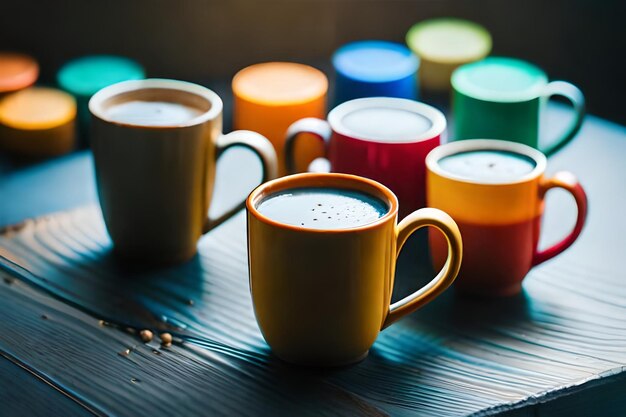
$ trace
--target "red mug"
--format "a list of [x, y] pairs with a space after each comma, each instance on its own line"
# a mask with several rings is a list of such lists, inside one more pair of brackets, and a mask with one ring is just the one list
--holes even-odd
[[[547, 159], [541, 152], [529, 146], [508, 141], [475, 139], [448, 143], [432, 151], [426, 158], [427, 172], [427, 200], [429, 207], [440, 209], [450, 214], [457, 223], [463, 237], [463, 262], [454, 287], [464, 292], [487, 296], [508, 296], [522, 291], [522, 280], [532, 268], [558, 255], [574, 243], [582, 231], [587, 216], [587, 198], [584, 190], [574, 175], [565, 171], [558, 172], [552, 176], [546, 176]], [[546, 193], [553, 188], [560, 188], [572, 194], [577, 207], [577, 220], [571, 232], [560, 242], [541, 251], [538, 247]], [[447, 258], [447, 242], [434, 233], [429, 233], [431, 256], [435, 267], [443, 265]]]
[[442, 136], [446, 128], [446, 119], [440, 111], [426, 104], [407, 99], [375, 97], [350, 100], [336, 107], [329, 113], [327, 121], [315, 118], [304, 118], [292, 124], [287, 131], [285, 146], [285, 164], [289, 173], [295, 173], [295, 156], [297, 139], [301, 133], [311, 133], [301, 138], [316, 138], [324, 143], [326, 156], [330, 163], [330, 171], [363, 176], [383, 183], [397, 195], [400, 203], [400, 217], [405, 216], [415, 210], [425, 206], [425, 159], [427, 154], [441, 143]]

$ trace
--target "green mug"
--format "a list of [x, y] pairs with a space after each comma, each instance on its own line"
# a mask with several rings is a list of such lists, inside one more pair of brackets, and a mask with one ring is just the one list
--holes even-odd
[[[502, 139], [522, 143], [533, 147], [548, 155], [554, 154], [573, 139], [581, 127], [585, 112], [585, 102], [583, 94], [575, 85], [562, 81], [549, 82], [546, 73], [536, 66], [521, 60], [497, 57], [490, 57], [483, 60], [461, 66], [452, 74], [451, 81], [453, 89], [453, 111], [455, 123], [455, 133], [451, 140], [482, 138], [489, 139]], [[571, 102], [576, 116], [563, 134], [544, 149], [539, 149], [539, 128], [540, 114], [550, 96], [563, 96]]]

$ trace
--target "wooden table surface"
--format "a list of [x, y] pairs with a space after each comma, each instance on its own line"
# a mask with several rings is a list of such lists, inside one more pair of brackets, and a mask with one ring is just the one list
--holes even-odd
[[[626, 415], [626, 273], [622, 264], [626, 255], [626, 222], [622, 214], [626, 198], [626, 129], [590, 116], [576, 141], [549, 161], [549, 173], [566, 168], [576, 173], [589, 193], [590, 207], [589, 221], [579, 241], [563, 255], [533, 270], [525, 281], [522, 296], [497, 300], [460, 297], [451, 289], [432, 304], [382, 332], [366, 360], [349, 367], [325, 370], [288, 366], [272, 356], [254, 320], [248, 286], [244, 212], [200, 240], [198, 256], [186, 264], [162, 270], [146, 270], [122, 264], [110, 255], [110, 246], [95, 199], [91, 156], [87, 151], [45, 163], [0, 170], [0, 225], [9, 225], [0, 237], [0, 350], [0, 416], [79, 415], [397, 415], [454, 416], [495, 414], [541, 416]], [[226, 154], [218, 169], [215, 212], [244, 196], [259, 179], [258, 164], [248, 152], [234, 150]], [[412, 239], [400, 258], [394, 300], [426, 282], [431, 275], [423, 233]], [[571, 198], [559, 191], [549, 194], [542, 244], [552, 242], [568, 231], [576, 215]], [[136, 330], [170, 331], [177, 338], [170, 349], [139, 341]], [[553, 107], [549, 118], [560, 122], [565, 113]]]

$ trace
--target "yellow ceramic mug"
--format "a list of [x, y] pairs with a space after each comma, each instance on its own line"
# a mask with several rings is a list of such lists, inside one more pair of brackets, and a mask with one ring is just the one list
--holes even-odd
[[262, 162], [264, 182], [276, 176], [276, 155], [270, 143], [258, 133], [247, 131], [237, 131], [222, 135], [222, 101], [216, 93], [202, 86], [178, 80], [148, 79], [122, 82], [104, 88], [91, 97], [89, 107], [92, 117], [92, 144], [99, 197], [107, 229], [113, 241], [115, 251], [125, 257], [151, 262], [168, 263], [183, 261], [192, 257], [196, 252], [196, 244], [201, 235], [215, 227], [244, 207], [245, 200], [217, 218], [207, 218], [215, 181], [217, 161], [226, 149], [236, 146], [243, 146], [255, 152]]
[[[430, 302], [452, 284], [460, 267], [462, 252], [461, 236], [455, 223], [444, 211], [428, 208], [415, 211], [397, 224], [398, 201], [395, 195], [380, 183], [361, 177], [344, 174], [321, 174], [308, 173], [289, 176], [265, 183], [252, 192], [247, 201], [250, 283], [256, 317], [263, 335], [275, 354], [286, 361], [300, 364], [332, 366], [352, 363], [365, 357], [381, 329]], [[371, 222], [358, 226], [321, 229], [281, 222], [262, 213], [258, 208], [269, 198], [301, 191], [314, 192], [329, 189], [337, 193], [361, 193], [384, 203], [380, 216]], [[440, 230], [447, 241], [448, 255], [444, 267], [430, 283], [400, 301], [390, 305], [395, 273], [396, 259], [404, 243], [413, 232], [425, 226], [432, 226]]]

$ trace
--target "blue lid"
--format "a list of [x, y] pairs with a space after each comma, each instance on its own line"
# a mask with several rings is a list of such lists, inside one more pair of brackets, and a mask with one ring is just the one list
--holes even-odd
[[396, 43], [385, 41], [358, 41], [341, 46], [332, 57], [333, 64], [336, 70], [345, 76], [367, 82], [384, 82], [398, 80], [415, 74], [419, 65], [419, 59], [406, 46]]

